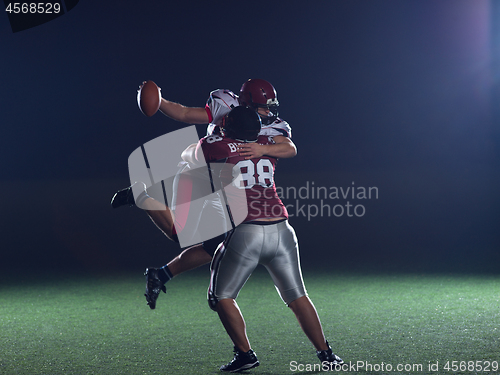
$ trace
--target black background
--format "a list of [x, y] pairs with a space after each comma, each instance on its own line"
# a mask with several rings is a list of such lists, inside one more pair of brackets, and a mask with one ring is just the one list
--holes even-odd
[[[457, 0], [421, 1], [315, 1], [310, 2], [150, 1], [81, 2], [68, 13], [48, 23], [13, 34], [6, 14], [0, 17], [2, 88], [0, 105], [1, 271], [22, 270], [33, 272], [119, 271], [163, 264], [180, 250], [162, 236], [142, 211], [132, 208], [111, 209], [108, 202], [115, 191], [128, 185], [127, 157], [139, 145], [182, 126], [159, 113], [148, 119], [137, 108], [136, 89], [143, 80], [152, 79], [162, 88], [163, 97], [190, 106], [203, 106], [211, 90], [224, 87], [237, 92], [247, 78], [265, 78], [277, 88], [281, 116], [291, 124], [299, 155], [279, 162], [276, 177], [277, 186], [298, 188], [307, 186], [378, 188], [378, 199], [353, 200], [340, 198], [323, 203], [363, 205], [366, 213], [361, 217], [302, 217], [292, 209], [290, 221], [298, 233], [303, 266], [339, 271], [348, 270], [423, 272], [497, 272], [500, 256], [499, 212], [500, 120], [499, 112], [500, 52], [500, 14], [498, 2]], [[300, 205], [320, 205], [318, 199], [300, 199]], [[285, 196], [284, 203], [296, 205], [296, 200]]]

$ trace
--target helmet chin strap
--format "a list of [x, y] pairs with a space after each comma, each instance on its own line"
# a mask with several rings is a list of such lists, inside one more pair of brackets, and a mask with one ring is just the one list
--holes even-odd
[[277, 118], [277, 115], [267, 116], [265, 116], [261, 115], [262, 123], [264, 125], [269, 125], [273, 123]]
[[[269, 125], [273, 123], [278, 117], [278, 113], [276, 109], [276, 111], [271, 111], [270, 108], [269, 108], [265, 106], [259, 106], [254, 104], [251, 108], [253, 108], [257, 113], [260, 117], [262, 121], [262, 125]], [[265, 108], [269, 110], [270, 110], [271, 116], [262, 114], [258, 112], [259, 107], [260, 108]]]

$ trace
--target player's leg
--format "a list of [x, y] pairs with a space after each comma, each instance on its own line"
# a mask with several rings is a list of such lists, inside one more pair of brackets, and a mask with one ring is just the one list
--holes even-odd
[[246, 325], [244, 319], [238, 306], [234, 299], [229, 298], [219, 300], [216, 306], [216, 310], [223, 325], [231, 339], [234, 345], [234, 358], [227, 364], [220, 367], [220, 371], [229, 372], [237, 372], [242, 370], [254, 368], [260, 364], [255, 353], [251, 348], [246, 332]]
[[139, 207], [145, 210], [147, 214], [156, 226], [171, 240], [178, 242], [176, 234], [181, 232], [184, 228], [189, 214], [190, 202], [192, 197], [193, 181], [192, 176], [187, 173], [188, 169], [186, 165], [179, 169], [173, 180], [166, 180], [158, 184], [154, 185], [155, 192], [154, 196], [158, 195], [170, 200], [169, 207], [157, 200], [150, 197], [141, 200]]
[[[175, 236], [176, 232], [180, 232], [186, 224], [189, 211], [189, 204], [192, 198], [193, 184], [193, 178], [189, 172], [189, 167], [187, 163], [182, 164], [174, 177], [157, 183], [147, 188], [143, 182], [137, 182], [126, 188], [115, 193], [111, 201], [111, 207], [116, 208], [123, 206], [135, 206], [144, 210], [153, 222], [168, 238], [177, 242]], [[169, 207], [163, 202], [169, 200]], [[183, 209], [175, 209], [178, 204]]]
[[144, 208], [146, 212], [149, 217], [161, 232], [168, 238], [176, 242], [174, 236], [174, 217], [170, 208], [155, 200], [151, 198], [144, 201]]
[[216, 306], [216, 310], [223, 325], [235, 346], [239, 351], [248, 352], [251, 348], [246, 332], [246, 325], [244, 319], [238, 306], [234, 299], [227, 298], [225, 299], [219, 300]]
[[[184, 250], [180, 254], [174, 258], [163, 267], [164, 268], [169, 270], [172, 278], [180, 274], [194, 269], [211, 262], [212, 257], [205, 249], [202, 244], [199, 244]], [[166, 283], [169, 280], [165, 280]]]
[[[155, 225], [170, 239], [178, 243], [177, 232], [177, 223], [171, 210], [160, 202], [150, 198], [143, 201], [141, 206], [146, 212]], [[155, 268], [147, 268], [144, 274], [146, 277], [146, 285], [145, 294], [147, 304], [151, 309], [155, 309], [157, 300], [161, 291], [166, 292], [165, 283], [174, 277], [167, 266], [165, 266], [159, 269]]]
[[[169, 207], [149, 196], [145, 184], [139, 182], [130, 186], [115, 193], [111, 201], [111, 207], [116, 208], [127, 205], [130, 206], [136, 206], [144, 210], [159, 229], [170, 239], [175, 241], [174, 226], [174, 217]], [[156, 301], [161, 291], [166, 292], [165, 283], [160, 278], [168, 279], [172, 277], [169, 273], [168, 269], [164, 270], [154, 269], [147, 268], [145, 273], [146, 279], [146, 286], [145, 295], [147, 302], [151, 309], [155, 309], [156, 305]], [[133, 195], [136, 188], [136, 199]], [[137, 190], [142, 190], [138, 195]]]
[[156, 302], [161, 290], [166, 292], [165, 284], [174, 277], [184, 272], [194, 269], [211, 262], [213, 255], [218, 247], [226, 237], [225, 233], [212, 239], [186, 249], [161, 268], [155, 268], [151, 267], [147, 268], [145, 273], [146, 279], [146, 290], [145, 295], [148, 306], [153, 310], [156, 306]]
[[[120, 190], [112, 196], [111, 205], [114, 209], [123, 206], [136, 206], [144, 210], [153, 222], [169, 239], [173, 239], [174, 217], [169, 207], [148, 195], [144, 183], [136, 183], [122, 190]], [[144, 190], [135, 200], [133, 192], [133, 186], [140, 184], [144, 185]]]
[[[259, 246], [247, 246], [251, 242], [259, 239], [251, 233], [245, 233], [243, 224], [229, 234], [228, 238], [215, 254], [211, 266], [211, 280], [208, 292], [209, 305], [218, 315], [226, 331], [234, 344], [234, 358], [226, 365], [220, 367], [220, 371], [234, 372], [255, 367], [260, 365], [256, 355], [251, 348], [246, 332], [245, 321], [235, 300], [239, 292], [257, 265], [259, 260], [251, 250]], [[245, 253], [244, 258], [240, 252]]]
[[[146, 277], [146, 292], [145, 294], [147, 302], [151, 309], [155, 308], [157, 299], [161, 290], [165, 291], [165, 284], [174, 277], [184, 272], [194, 269], [211, 262], [214, 253], [219, 245], [223, 242], [226, 237], [226, 232], [220, 235], [202, 243], [188, 248], [183, 251], [164, 266], [158, 269], [154, 268], [147, 268], [145, 273]], [[176, 239], [174, 233], [174, 242]]]
[[315, 348], [318, 356], [320, 360], [338, 364], [342, 363], [342, 360], [332, 352], [325, 338], [320, 320], [313, 304], [307, 295], [302, 276], [300, 265], [298, 245], [297, 239], [293, 228], [285, 221], [273, 226], [277, 229], [278, 239], [273, 240], [279, 244], [277, 251], [271, 251], [274, 255], [271, 261], [264, 265], [272, 277], [281, 297], [294, 313], [302, 329]]
[[146, 280], [146, 287], [145, 294], [147, 304], [151, 309], [155, 309], [157, 300], [161, 291], [166, 292], [165, 284], [180, 273], [193, 269], [210, 262], [212, 258], [204, 249], [202, 244], [186, 249], [167, 264], [160, 268], [148, 267], [145, 272]]
[[276, 225], [278, 239], [274, 241], [279, 244], [278, 252], [273, 252], [273, 256], [272, 261], [265, 265], [272, 277], [277, 287], [281, 297], [294, 313], [302, 329], [317, 351], [326, 350], [328, 349], [321, 324], [315, 308], [307, 295], [306, 289], [303, 281], [300, 264], [298, 244], [293, 228], [285, 221]]
[[[173, 193], [172, 206], [175, 207], [175, 226], [174, 230], [175, 234], [193, 236], [198, 232], [198, 235], [207, 222], [213, 224], [207, 228], [210, 230], [197, 238], [201, 239], [216, 235], [216, 236], [199, 244], [187, 248], [163, 267], [173, 277], [211, 262], [213, 255], [218, 247], [226, 238], [227, 227], [225, 211], [220, 199], [214, 198], [205, 200], [201, 206], [197, 204], [191, 207], [191, 199], [199, 200], [199, 196], [200, 192], [195, 183], [196, 179], [192, 174], [196, 175], [196, 170], [191, 171], [185, 166], [181, 168], [182, 173], [178, 173], [175, 177], [173, 184]], [[169, 225], [172, 221], [168, 221], [165, 225]], [[168, 282], [167, 278], [164, 282]]]
[[308, 296], [302, 296], [292, 302], [288, 305], [295, 315], [302, 329], [317, 351], [327, 350], [328, 348], [319, 317], [315, 308]]
[[[178, 274], [210, 262], [211, 256], [203, 249], [202, 245], [198, 245], [186, 250], [175, 258], [168, 264], [159, 269], [153, 268], [147, 268], [145, 273], [146, 281], [145, 297], [148, 305], [151, 309], [155, 309], [157, 300], [161, 291], [166, 292], [165, 283]], [[175, 242], [179, 242], [177, 235], [180, 226], [169, 208], [154, 199], [148, 198], [142, 204], [148, 215], [154, 223], [167, 237]]]
[[295, 300], [289, 304], [290, 309], [293, 311], [302, 329], [315, 348], [317, 355], [321, 362], [328, 362], [334, 364], [342, 364], [343, 360], [335, 354], [333, 352], [328, 342], [325, 338], [319, 317], [315, 308], [311, 300], [306, 295]]
[[168, 277], [162, 276], [161, 279], [164, 284], [174, 277], [180, 274], [194, 269], [204, 265], [210, 263], [217, 248], [225, 239], [227, 234], [225, 233], [214, 238], [197, 245], [195, 245], [184, 250], [160, 269], [164, 270]]

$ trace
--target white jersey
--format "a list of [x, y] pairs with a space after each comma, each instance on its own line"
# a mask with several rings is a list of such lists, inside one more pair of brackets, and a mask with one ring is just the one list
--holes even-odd
[[[232, 109], [239, 106], [238, 96], [230, 90], [218, 89], [211, 92], [206, 104], [205, 108], [209, 117], [210, 123], [207, 128], [207, 135], [218, 134], [220, 133], [219, 125], [221, 127], [223, 117]], [[287, 122], [279, 118], [277, 118], [271, 125], [263, 125], [259, 134], [259, 135], [270, 136], [282, 135], [291, 139], [291, 128]]]

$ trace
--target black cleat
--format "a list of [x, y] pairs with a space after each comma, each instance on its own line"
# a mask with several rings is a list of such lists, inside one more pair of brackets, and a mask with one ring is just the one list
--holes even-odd
[[147, 304], [151, 309], [155, 309], [156, 305], [156, 301], [161, 291], [166, 292], [166, 288], [163, 282], [159, 279], [158, 274], [158, 269], [152, 268], [147, 268], [144, 275], [146, 276], [146, 289], [144, 294], [146, 298]]
[[112, 198], [111, 203], [112, 208], [116, 208], [127, 205], [130, 206], [135, 206], [134, 195], [133, 197], [132, 185], [115, 193]]
[[227, 372], [237, 372], [253, 368], [259, 366], [259, 362], [254, 351], [250, 349], [248, 352], [243, 352], [238, 349], [234, 346], [234, 352], [235, 354], [233, 359], [226, 365], [220, 366], [220, 371]]
[[329, 349], [327, 350], [318, 351], [316, 352], [318, 357], [321, 362], [321, 363], [326, 362], [330, 363], [334, 365], [341, 364], [345, 363], [344, 362], [340, 357], [333, 353], [331, 348], [327, 342]]

